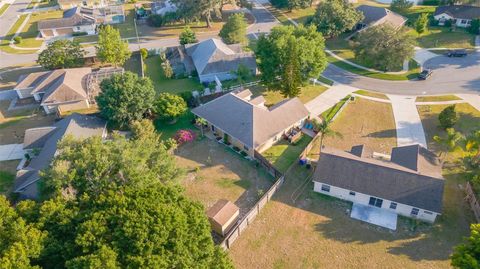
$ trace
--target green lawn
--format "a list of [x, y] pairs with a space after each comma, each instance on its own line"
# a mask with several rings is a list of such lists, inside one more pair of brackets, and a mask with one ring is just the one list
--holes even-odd
[[49, 11], [45, 12], [33, 13], [30, 18], [21, 31], [19, 35], [22, 39], [22, 43], [16, 44], [16, 46], [24, 48], [38, 48], [43, 44], [43, 39], [36, 39], [39, 34], [38, 28], [37, 26], [37, 22], [50, 19], [60, 18], [63, 16], [63, 12], [59, 10], [54, 11]]
[[411, 35], [415, 36], [419, 46], [425, 48], [468, 48], [474, 48], [475, 44], [475, 36], [469, 33], [464, 29], [457, 28], [455, 31], [450, 31], [450, 28], [446, 27], [430, 27], [426, 33], [418, 34], [413, 28], [410, 32]]
[[42, 8], [51, 7], [57, 5], [57, 1], [55, 0], [33, 0], [27, 7], [27, 9], [32, 9], [38, 2], [37, 8]]
[[317, 80], [322, 82], [330, 86], [331, 86], [335, 83], [333, 81], [329, 79], [322, 76], [320, 76]]
[[5, 194], [10, 188], [12, 185], [15, 178], [15, 175], [9, 172], [0, 170], [0, 193], [1, 193]]
[[291, 165], [297, 160], [301, 153], [310, 142], [312, 138], [304, 134], [301, 139], [294, 145], [291, 144], [287, 141], [283, 139], [273, 146], [266, 151], [261, 154], [274, 165], [278, 170], [282, 172], [286, 172]]
[[454, 95], [445, 95], [441, 96], [419, 96], [416, 98], [416, 102], [434, 102], [449, 101], [458, 100], [462, 100], [462, 99]]
[[382, 99], [388, 100], [388, 97], [384, 94], [370, 91], [362, 90], [358, 90], [354, 92], [356, 94], [366, 96]]
[[351, 96], [349, 95], [345, 97], [331, 108], [327, 110], [321, 114], [321, 117], [329, 122], [333, 119], [333, 118], [344, 105], [348, 100]]
[[177, 119], [176, 123], [172, 124], [171, 124], [166, 121], [160, 119], [156, 119], [154, 122], [155, 127], [157, 131], [161, 134], [161, 138], [165, 140], [173, 137], [177, 131], [183, 129], [187, 129], [196, 130], [192, 124], [191, 122], [194, 118], [194, 115], [189, 111]]
[[147, 66], [145, 75], [151, 78], [154, 84], [155, 88], [157, 92], [165, 92], [176, 93], [178, 94], [182, 92], [195, 90], [202, 89], [202, 85], [199, 83], [198, 78], [171, 79], [165, 78], [161, 65], [161, 61], [159, 56], [151, 56], [145, 60], [146, 68]]
[[10, 5], [11, 4], [3, 4], [1, 8], [0, 9], [0, 16], [4, 14], [3, 13], [7, 10]]
[[36, 52], [36, 50], [17, 50], [9, 46], [9, 43], [20, 26], [26, 18], [28, 14], [22, 14], [19, 18], [12, 26], [5, 36], [0, 42], [0, 49], [5, 52], [9, 53], [18, 54], [28, 54]]

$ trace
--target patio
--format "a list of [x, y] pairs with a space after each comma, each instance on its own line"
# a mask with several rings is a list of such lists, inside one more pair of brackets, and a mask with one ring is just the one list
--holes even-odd
[[352, 209], [350, 217], [355, 219], [379, 226], [392, 230], [396, 230], [397, 226], [397, 214], [387, 210], [370, 206], [363, 205], [355, 203], [352, 205]]

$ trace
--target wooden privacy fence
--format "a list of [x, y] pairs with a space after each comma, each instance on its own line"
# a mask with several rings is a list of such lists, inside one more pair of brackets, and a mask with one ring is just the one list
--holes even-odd
[[477, 199], [474, 191], [470, 183], [471, 182], [467, 182], [466, 187], [466, 192], [467, 194], [466, 199], [468, 202], [476, 218], [477, 222], [480, 222], [480, 205]]
[[230, 249], [233, 243], [248, 226], [253, 223], [254, 219], [267, 203], [284, 182], [284, 176], [281, 176], [270, 188], [261, 198], [249, 211], [241, 220], [237, 222], [237, 223], [228, 233], [220, 243], [220, 245], [224, 250]]
[[282, 173], [277, 169], [264, 157], [261, 154], [255, 150], [254, 153], [254, 158], [271, 174], [274, 178], [278, 178], [284, 175]]

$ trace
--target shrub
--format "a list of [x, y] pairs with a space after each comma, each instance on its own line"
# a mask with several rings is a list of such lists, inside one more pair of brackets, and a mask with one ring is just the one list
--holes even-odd
[[144, 61], [147, 57], [148, 57], [149, 53], [147, 49], [143, 48], [141, 48], [140, 51], [141, 56]]
[[195, 105], [195, 101], [193, 95], [191, 91], [184, 91], [186, 92], [181, 92], [180, 95], [187, 104], [188, 107], [194, 107]]
[[177, 131], [174, 137], [174, 138], [178, 145], [185, 144], [183, 143], [194, 141], [196, 137], [196, 134], [191, 130], [186, 130], [182, 129], [182, 130]]
[[458, 120], [458, 116], [455, 110], [455, 105], [451, 105], [442, 110], [438, 117], [440, 124], [440, 126], [444, 129], [452, 128], [456, 123]]
[[22, 41], [22, 37], [21, 36], [17, 36], [13, 38], [14, 43], [16, 44], [20, 44]]
[[239, 150], [241, 149], [236, 146], [234, 146], [233, 149], [238, 152], [239, 151], [241, 151]]
[[77, 36], [84, 36], [89, 34], [86, 32], [74, 32], [73, 31], [72, 36], [76, 37]]
[[241, 154], [242, 156], [246, 157], [248, 154], [244, 151], [242, 151]]
[[187, 105], [185, 101], [179, 96], [174, 94], [168, 93], [161, 93], [156, 100], [154, 110], [160, 117], [165, 119], [174, 120], [178, 117], [183, 114], [187, 111]]
[[444, 25], [447, 27], [451, 27], [452, 25], [452, 20], [446, 20]]

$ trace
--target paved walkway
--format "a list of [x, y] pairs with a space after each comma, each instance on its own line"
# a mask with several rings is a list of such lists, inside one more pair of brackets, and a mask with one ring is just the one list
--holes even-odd
[[421, 67], [427, 61], [435, 57], [439, 56], [439, 55], [422, 48], [416, 47], [415, 50], [414, 59]]
[[392, 106], [397, 133], [397, 146], [403, 146], [415, 144], [419, 144], [427, 148], [425, 134], [420, 117], [417, 110], [415, 102], [416, 96], [407, 96], [391, 95], [387, 95], [392, 102]]
[[332, 107], [342, 99], [358, 89], [347, 85], [339, 84], [335, 84], [323, 93], [307, 103], [306, 106], [310, 113], [314, 116], [320, 115], [322, 113]]
[[0, 161], [16, 160], [24, 158], [25, 152], [23, 149], [23, 144], [9, 144], [7, 145], [0, 145]]
[[480, 95], [476, 94], [456, 94], [456, 95], [464, 100], [474, 107], [479, 111], [480, 111]]

